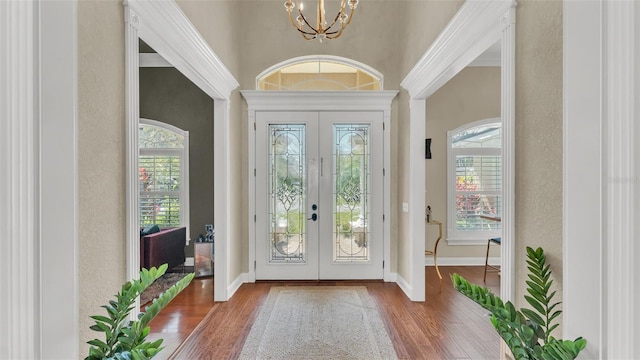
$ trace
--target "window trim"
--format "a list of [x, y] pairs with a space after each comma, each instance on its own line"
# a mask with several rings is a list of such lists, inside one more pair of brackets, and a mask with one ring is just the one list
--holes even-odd
[[[495, 237], [500, 237], [502, 234], [502, 229], [495, 231], [476, 231], [465, 233], [455, 229], [456, 219], [456, 206], [455, 201], [456, 195], [455, 186], [451, 185], [455, 183], [456, 175], [455, 156], [460, 153], [460, 149], [454, 149], [452, 146], [452, 140], [453, 136], [461, 132], [477, 127], [491, 125], [498, 125], [502, 128], [501, 118], [490, 118], [474, 121], [447, 132], [447, 241], [448, 245], [486, 245], [487, 239]], [[502, 160], [502, 151], [503, 143], [499, 148], [463, 148], [466, 149], [473, 149], [473, 153], [479, 155], [498, 155]], [[504, 179], [504, 165], [503, 163], [501, 174], [501, 184]], [[497, 192], [502, 196], [502, 188]]]
[[255, 81], [255, 90], [262, 91], [273, 91], [271, 90], [260, 90], [260, 81], [273, 73], [289, 66], [301, 63], [318, 61], [319, 62], [331, 62], [352, 67], [365, 73], [366, 73], [378, 81], [380, 85], [380, 90], [372, 90], [375, 91], [384, 91], [384, 78], [383, 74], [372, 67], [368, 65], [352, 59], [338, 56], [318, 54], [316, 55], [310, 55], [291, 58], [276, 64], [266, 69], [256, 76]]
[[[176, 133], [184, 138], [182, 149], [178, 148], [171, 148], [154, 150], [143, 148], [138, 148], [138, 158], [140, 155], [159, 154], [164, 154], [171, 155], [179, 153], [181, 161], [180, 171], [180, 175], [183, 182], [180, 187], [179, 198], [181, 210], [180, 213], [180, 226], [186, 227], [186, 246], [190, 241], [190, 204], [189, 199], [190, 195], [189, 184], [189, 131], [183, 130], [175, 126], [156, 120], [144, 118], [139, 118], [139, 126], [145, 125], [152, 126]], [[140, 206], [139, 200], [137, 212]]]

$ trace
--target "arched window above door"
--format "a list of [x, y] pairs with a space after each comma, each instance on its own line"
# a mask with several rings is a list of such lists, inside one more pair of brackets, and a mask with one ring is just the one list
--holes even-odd
[[325, 55], [313, 55], [290, 59], [268, 68], [256, 77], [256, 90], [331, 90], [335, 91], [344, 90], [372, 90], [376, 91], [383, 90], [383, 74], [365, 64], [347, 58]]

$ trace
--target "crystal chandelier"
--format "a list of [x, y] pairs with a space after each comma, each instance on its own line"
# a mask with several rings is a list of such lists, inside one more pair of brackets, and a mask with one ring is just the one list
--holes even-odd
[[[310, 40], [317, 39], [321, 42], [326, 39], [335, 39], [341, 36], [343, 31], [350, 23], [356, 8], [358, 4], [358, 0], [341, 0], [340, 9], [330, 25], [328, 27], [325, 15], [324, 0], [318, 0], [316, 26], [311, 25], [303, 13], [304, 8], [302, 3], [297, 0], [286, 0], [284, 5], [289, 17], [291, 23], [301, 34], [305, 40]], [[297, 4], [299, 14], [294, 23], [292, 13]], [[350, 9], [349, 16], [344, 12], [347, 5]], [[339, 29], [333, 29], [338, 22], [340, 25]]]

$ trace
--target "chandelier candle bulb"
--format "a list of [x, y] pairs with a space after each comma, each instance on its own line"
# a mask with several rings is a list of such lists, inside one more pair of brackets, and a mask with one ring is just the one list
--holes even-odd
[[[285, 0], [284, 6], [288, 14], [289, 19], [292, 25], [301, 35], [306, 40], [318, 39], [321, 43], [325, 39], [335, 39], [341, 36], [344, 30], [350, 23], [359, 1], [357, 0], [341, 0], [338, 12], [329, 25], [326, 18], [325, 0], [318, 0], [316, 11], [316, 18], [315, 27], [311, 25], [303, 13], [304, 9], [304, 5], [300, 2], [296, 0]], [[296, 21], [294, 21], [292, 13], [297, 4], [299, 16], [296, 17]], [[350, 11], [349, 15], [344, 11], [348, 4]], [[339, 22], [339, 29], [332, 28]]]

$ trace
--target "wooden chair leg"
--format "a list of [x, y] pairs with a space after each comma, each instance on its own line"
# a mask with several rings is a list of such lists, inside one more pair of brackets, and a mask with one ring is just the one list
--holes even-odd
[[488, 260], [489, 250], [491, 241], [490, 238], [487, 242], [486, 258], [485, 263], [484, 273], [483, 282], [487, 283], [486, 282], [486, 278], [488, 267]]

